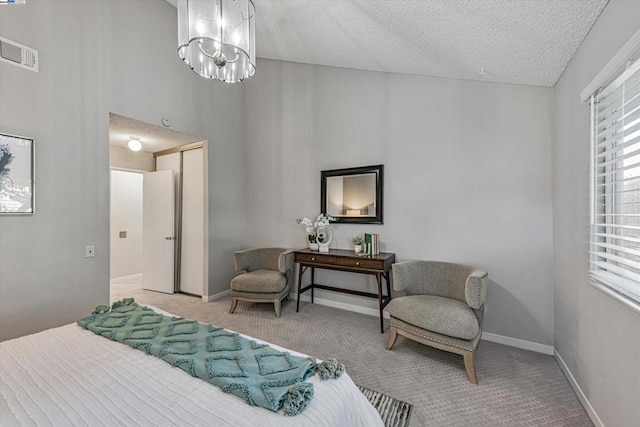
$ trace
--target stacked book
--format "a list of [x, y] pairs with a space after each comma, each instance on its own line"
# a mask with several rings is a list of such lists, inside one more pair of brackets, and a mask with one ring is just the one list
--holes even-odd
[[364, 252], [369, 255], [377, 255], [380, 253], [379, 246], [379, 235], [375, 234], [365, 233], [364, 236]]

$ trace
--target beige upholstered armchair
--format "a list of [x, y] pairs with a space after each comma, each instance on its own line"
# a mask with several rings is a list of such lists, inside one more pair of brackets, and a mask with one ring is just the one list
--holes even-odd
[[242, 273], [231, 280], [231, 294], [232, 300], [229, 313], [233, 313], [239, 300], [251, 302], [268, 302], [274, 304], [276, 317], [280, 317], [282, 299], [289, 296], [293, 274], [293, 250], [278, 248], [261, 248], [234, 252], [235, 270]]
[[473, 384], [477, 384], [474, 362], [474, 352], [482, 333], [482, 326], [487, 285], [487, 273], [467, 266], [450, 263], [427, 261], [408, 261], [392, 264], [394, 290], [405, 290], [407, 295], [395, 298], [385, 307], [390, 315], [390, 334], [386, 348], [390, 350], [395, 343], [398, 334], [418, 342], [443, 350], [463, 355], [467, 375]]

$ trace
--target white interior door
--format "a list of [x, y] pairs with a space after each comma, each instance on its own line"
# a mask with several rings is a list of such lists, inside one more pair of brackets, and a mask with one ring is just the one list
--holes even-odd
[[143, 183], [143, 244], [142, 285], [143, 289], [168, 293], [174, 293], [175, 219], [175, 194], [174, 173], [171, 169], [166, 171], [151, 172], [144, 174]]

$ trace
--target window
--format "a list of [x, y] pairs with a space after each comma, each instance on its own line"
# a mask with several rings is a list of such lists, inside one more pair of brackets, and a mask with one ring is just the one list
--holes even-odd
[[590, 276], [594, 284], [635, 309], [640, 311], [640, 60], [637, 54], [626, 62], [623, 68], [608, 79], [608, 84], [591, 94], [591, 125], [592, 145], [591, 164], [592, 188], [590, 244]]

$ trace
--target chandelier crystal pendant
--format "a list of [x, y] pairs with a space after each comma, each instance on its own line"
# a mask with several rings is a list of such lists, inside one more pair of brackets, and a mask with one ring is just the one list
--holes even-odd
[[216, 79], [231, 83], [239, 82], [255, 74], [255, 8], [252, 0], [178, 0], [177, 4], [178, 16], [178, 54], [183, 61], [188, 64], [193, 71], [202, 77]]

